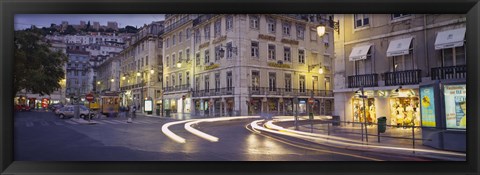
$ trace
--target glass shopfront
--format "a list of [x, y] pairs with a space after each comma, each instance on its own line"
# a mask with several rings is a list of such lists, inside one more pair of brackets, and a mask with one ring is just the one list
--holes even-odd
[[420, 126], [420, 113], [419, 98], [417, 97], [394, 97], [396, 98], [391, 98], [389, 99], [390, 105], [390, 117], [391, 123], [392, 125], [403, 126]]
[[[366, 115], [367, 122], [375, 122], [376, 120], [376, 114], [375, 99], [373, 98], [367, 98], [363, 100], [364, 99], [358, 98], [354, 98], [353, 101], [353, 121], [356, 122], [364, 122], [365, 118], [364, 116]], [[363, 101], [365, 101], [365, 106], [363, 105]], [[364, 108], [366, 108], [366, 111], [364, 111]]]

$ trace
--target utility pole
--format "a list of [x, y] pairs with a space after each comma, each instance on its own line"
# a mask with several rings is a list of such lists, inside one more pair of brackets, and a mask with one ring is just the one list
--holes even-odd
[[368, 142], [368, 133], [367, 131], [368, 127], [367, 129], [366, 114], [366, 107], [365, 100], [366, 96], [364, 94], [364, 89], [362, 85], [361, 89], [363, 104], [364, 118], [365, 134], [367, 144]]

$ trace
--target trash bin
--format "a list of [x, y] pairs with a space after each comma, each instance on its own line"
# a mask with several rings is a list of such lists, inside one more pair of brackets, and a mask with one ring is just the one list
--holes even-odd
[[170, 109], [166, 109], [165, 111], [166, 115], [166, 117], [170, 117]]
[[160, 109], [157, 108], [156, 111], [156, 115], [159, 116], [160, 116]]
[[332, 126], [340, 126], [340, 116], [332, 116]]
[[384, 133], [386, 130], [386, 117], [382, 116], [383, 117], [379, 117], [377, 120], [378, 126], [377, 128], [379, 133]]

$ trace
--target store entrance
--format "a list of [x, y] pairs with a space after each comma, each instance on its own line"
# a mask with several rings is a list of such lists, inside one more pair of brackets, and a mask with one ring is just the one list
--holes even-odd
[[[376, 113], [375, 102], [374, 98], [368, 98], [364, 99], [358, 98], [354, 98], [353, 101], [353, 121], [356, 122], [362, 122], [362, 124], [365, 120], [366, 119], [368, 123], [375, 123], [376, 121]], [[363, 103], [365, 100], [365, 105], [363, 105]], [[366, 112], [365, 110], [366, 108]]]
[[397, 97], [395, 98], [391, 98], [389, 99], [390, 103], [390, 120], [392, 125], [403, 126], [420, 126], [420, 117], [419, 98], [417, 97]]

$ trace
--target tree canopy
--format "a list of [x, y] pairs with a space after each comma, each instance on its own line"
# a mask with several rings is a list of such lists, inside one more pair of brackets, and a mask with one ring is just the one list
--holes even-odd
[[38, 29], [30, 29], [26, 30], [15, 31], [14, 36], [15, 49], [14, 52], [15, 61], [14, 74], [14, 81], [13, 83], [15, 95], [20, 91], [24, 89], [32, 93], [41, 95], [50, 94], [61, 87], [60, 82], [65, 76], [64, 67], [65, 62], [69, 59], [67, 57], [62, 51], [54, 51], [50, 49], [51, 45], [41, 40], [45, 37], [42, 34], [42, 30]]

